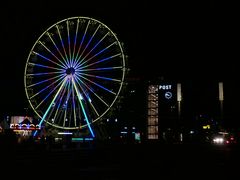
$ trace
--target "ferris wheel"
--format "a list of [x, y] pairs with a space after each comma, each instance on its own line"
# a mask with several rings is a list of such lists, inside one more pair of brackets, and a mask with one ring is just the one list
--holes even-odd
[[70, 130], [75, 129], [81, 129], [87, 127], [92, 132], [91, 124], [101, 119], [112, 107], [118, 98], [124, 82], [125, 74], [125, 57], [122, 45], [115, 34], [111, 29], [101, 22], [95, 19], [87, 17], [71, 17], [62, 20], [54, 24], [41, 34], [34, 44], [28, 56], [24, 73], [24, 83], [26, 95], [31, 107], [40, 119], [39, 125], [45, 122], [57, 128]]

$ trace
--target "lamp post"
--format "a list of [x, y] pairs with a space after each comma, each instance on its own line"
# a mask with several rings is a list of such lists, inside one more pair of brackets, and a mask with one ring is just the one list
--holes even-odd
[[220, 109], [220, 119], [222, 125], [223, 122], [223, 107], [224, 95], [223, 86], [223, 82], [219, 82], [218, 87], [219, 85], [219, 95]]
[[177, 83], [177, 96], [178, 110], [178, 117], [179, 121], [181, 117], [181, 106], [182, 96], [181, 87], [181, 83]]
[[[181, 106], [182, 96], [181, 83], [177, 83], [177, 97], [178, 111], [178, 124], [181, 124]], [[181, 131], [180, 136], [180, 142], [184, 141], [183, 140], [183, 135]]]

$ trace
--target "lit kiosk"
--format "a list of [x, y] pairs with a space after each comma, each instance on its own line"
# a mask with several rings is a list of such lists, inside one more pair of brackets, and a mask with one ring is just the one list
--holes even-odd
[[160, 83], [158, 84], [152, 84], [148, 85], [147, 94], [147, 139], [150, 140], [176, 141], [179, 141], [179, 122], [181, 114], [181, 102], [182, 98], [181, 93], [181, 83]]

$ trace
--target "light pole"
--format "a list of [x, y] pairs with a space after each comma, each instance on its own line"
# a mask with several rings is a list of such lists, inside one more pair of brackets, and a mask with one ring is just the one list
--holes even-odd
[[224, 95], [223, 86], [223, 82], [219, 82], [218, 87], [219, 85], [219, 95], [220, 109], [220, 121], [222, 122], [220, 122], [222, 126], [223, 120], [223, 107]]
[[[178, 111], [178, 126], [180, 124], [181, 126], [181, 106], [182, 96], [181, 83], [177, 83], [177, 97]], [[184, 141], [183, 140], [183, 135], [181, 131], [180, 136], [180, 142]]]
[[181, 106], [182, 96], [181, 83], [177, 83], [177, 96], [178, 110], [178, 118], [180, 121], [181, 115]]

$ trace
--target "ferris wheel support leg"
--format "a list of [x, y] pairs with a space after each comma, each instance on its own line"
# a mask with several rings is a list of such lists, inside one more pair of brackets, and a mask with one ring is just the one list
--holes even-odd
[[95, 135], [93, 131], [89, 122], [89, 120], [86, 113], [85, 109], [83, 105], [81, 95], [78, 90], [76, 86], [76, 84], [73, 78], [72, 79], [72, 80], [75, 90], [77, 94], [78, 99], [80, 103], [84, 116], [85, 119], [87, 123], [87, 125], [93, 138], [95, 137]]

